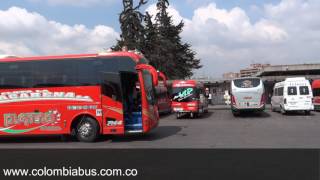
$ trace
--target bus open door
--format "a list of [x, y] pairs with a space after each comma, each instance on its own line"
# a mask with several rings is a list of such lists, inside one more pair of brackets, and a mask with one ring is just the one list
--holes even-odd
[[159, 118], [158, 113], [154, 86], [156, 86], [158, 82], [158, 76], [154, 73], [155, 69], [148, 65], [137, 65], [137, 73], [129, 72], [109, 73], [105, 75], [108, 76], [107, 82], [104, 82], [102, 91], [109, 94], [101, 99], [105, 107], [103, 112], [105, 121], [104, 129], [103, 131], [107, 134], [117, 134], [140, 133], [146, 133], [158, 125]]
[[141, 87], [141, 94], [142, 114], [143, 132], [148, 132], [152, 129], [157, 126], [159, 121], [159, 117], [157, 103], [155, 92], [155, 88], [158, 84], [158, 74], [156, 70], [152, 66], [144, 64], [141, 64], [136, 67], [137, 70], [139, 75], [139, 80]]

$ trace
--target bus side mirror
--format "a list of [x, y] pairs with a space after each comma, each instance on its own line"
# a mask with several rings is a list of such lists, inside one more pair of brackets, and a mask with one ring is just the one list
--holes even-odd
[[139, 64], [141, 65], [137, 65], [136, 68], [138, 70], [146, 70], [150, 72], [152, 76], [153, 81], [153, 85], [156, 86], [158, 85], [158, 73], [157, 71], [153, 66], [145, 64]]
[[158, 71], [158, 78], [161, 78], [165, 86], [167, 86], [167, 82], [166, 84], [167, 79], [165, 75], [164, 74], [164, 73]]

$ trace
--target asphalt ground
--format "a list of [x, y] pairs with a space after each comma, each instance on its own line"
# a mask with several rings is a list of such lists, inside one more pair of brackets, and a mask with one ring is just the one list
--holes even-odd
[[83, 143], [70, 139], [64, 140], [60, 136], [40, 137], [0, 137], [0, 149], [6, 148], [23, 149], [21, 148], [52, 149], [69, 149], [78, 148], [82, 149], [119, 148], [123, 149], [138, 148], [233, 148], [320, 148], [320, 112], [313, 112], [307, 116], [302, 113], [293, 113], [286, 116], [276, 112], [272, 112], [268, 109], [260, 115], [258, 114], [245, 114], [240, 117], [234, 117], [229, 109], [224, 106], [213, 106], [208, 113], [198, 118], [193, 119], [186, 117], [177, 120], [174, 114], [162, 116], [158, 127], [148, 134], [144, 135], [116, 136], [104, 136], [94, 143]]

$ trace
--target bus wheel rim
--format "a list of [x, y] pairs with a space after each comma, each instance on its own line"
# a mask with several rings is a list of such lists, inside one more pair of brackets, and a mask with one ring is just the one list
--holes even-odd
[[90, 123], [84, 123], [80, 126], [79, 131], [80, 135], [84, 137], [89, 137], [92, 133], [93, 128], [92, 127]]

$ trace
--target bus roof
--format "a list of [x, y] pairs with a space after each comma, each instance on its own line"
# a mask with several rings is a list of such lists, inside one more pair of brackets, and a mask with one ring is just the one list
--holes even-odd
[[312, 83], [312, 88], [316, 89], [314, 88], [320, 88], [320, 79], [316, 80], [315, 79]]
[[249, 79], [257, 79], [261, 80], [261, 78], [257, 77], [241, 77], [239, 78], [234, 78], [233, 81], [236, 80]]
[[45, 56], [24, 57], [14, 57], [16, 56], [10, 57], [0, 58], [0, 62], [11, 62], [28, 61], [45, 60], [49, 60], [53, 59], [56, 60], [71, 59], [80, 58], [99, 57], [129, 57], [135, 61], [137, 64], [139, 61], [143, 56], [139, 54], [132, 52], [122, 51], [118, 51], [120, 52], [106, 52], [95, 54], [77, 54], [65, 55]]

